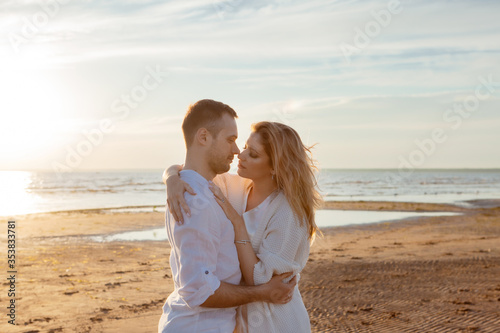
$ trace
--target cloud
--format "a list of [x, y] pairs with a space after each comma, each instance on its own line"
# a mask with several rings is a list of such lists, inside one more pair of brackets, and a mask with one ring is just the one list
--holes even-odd
[[[499, 1], [447, 1], [401, 0], [402, 12], [392, 16], [389, 24], [348, 62], [339, 47], [340, 43], [354, 43], [357, 29], [365, 30], [367, 23], [376, 21], [373, 14], [386, 10], [389, 1], [266, 0], [190, 0], [182, 1], [96, 0], [68, 1], [41, 27], [29, 37], [22, 35], [28, 21], [34, 23], [34, 16], [42, 11], [41, 2], [7, 0], [0, 3], [0, 27], [4, 33], [0, 42], [1, 71], [0, 87], [12, 87], [12, 78], [49, 78], [69, 90], [56, 92], [65, 100], [61, 120], [74, 124], [78, 118], [81, 129], [110, 114], [110, 104], [141, 81], [146, 66], [161, 65], [169, 74], [160, 90], [150, 95], [142, 107], [116, 129], [116, 135], [140, 137], [149, 142], [162, 133], [171, 134], [178, 130], [179, 118], [189, 103], [207, 97], [221, 100], [237, 108], [245, 135], [250, 123], [264, 119], [290, 122], [304, 135], [327, 146], [344, 135], [360, 141], [359, 146], [388, 142], [391, 135], [397, 140], [409, 140], [442, 122], [442, 114], [447, 108], [474, 92], [479, 76], [493, 75], [500, 82], [500, 43], [500, 21], [496, 18], [500, 7]], [[466, 121], [468, 126], [475, 129], [476, 143], [481, 141], [483, 129], [490, 135], [492, 124], [498, 124], [498, 94], [482, 105], [482, 110]], [[11, 40], [14, 35], [24, 37], [17, 54]], [[323, 151], [325, 161], [329, 161], [328, 152]], [[26, 89], [25, 94], [31, 96], [35, 93]]]

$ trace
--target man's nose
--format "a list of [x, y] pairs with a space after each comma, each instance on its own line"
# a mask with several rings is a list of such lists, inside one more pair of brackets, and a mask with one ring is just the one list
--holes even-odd
[[239, 157], [240, 151], [237, 145], [235, 143], [233, 149], [233, 154], [238, 154], [238, 158]]

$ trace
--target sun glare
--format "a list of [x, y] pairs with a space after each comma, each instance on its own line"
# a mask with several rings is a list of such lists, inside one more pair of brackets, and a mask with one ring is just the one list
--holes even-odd
[[22, 70], [17, 65], [10, 69], [2, 70], [2, 77], [0, 81], [0, 91], [2, 91], [2, 113], [0, 125], [0, 154], [14, 160], [21, 158], [25, 158], [31, 154], [50, 147], [54, 142], [54, 123], [62, 114], [62, 97], [51, 83], [50, 78], [43, 78], [42, 71]]
[[30, 172], [12, 171], [0, 171], [0, 184], [2, 184], [2, 189], [9, 189], [4, 191], [0, 191], [0, 201], [2, 204], [0, 207], [0, 216], [11, 216], [21, 214], [31, 213], [35, 211], [36, 203], [36, 197], [28, 193], [32, 175]]

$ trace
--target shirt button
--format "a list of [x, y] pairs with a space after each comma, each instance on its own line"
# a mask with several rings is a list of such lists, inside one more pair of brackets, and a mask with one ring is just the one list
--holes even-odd
[[209, 274], [209, 273], [208, 269], [206, 272], [205, 270], [205, 274]]

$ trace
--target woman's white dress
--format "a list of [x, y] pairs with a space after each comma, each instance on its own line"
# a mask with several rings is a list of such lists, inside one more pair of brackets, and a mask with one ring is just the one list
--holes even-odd
[[[300, 273], [306, 264], [308, 259], [310, 246], [306, 223], [299, 223], [285, 197], [281, 191], [277, 191], [272, 194], [257, 207], [245, 213], [247, 198], [251, 182], [236, 175], [224, 174], [216, 177], [214, 181], [221, 189], [235, 209], [243, 216], [250, 236], [253, 248], [260, 261], [254, 266], [254, 281], [256, 285], [267, 283], [274, 275], [291, 272], [300, 279]], [[239, 307], [237, 317], [237, 332], [264, 332], [268, 333], [277, 332], [310, 332], [310, 326], [309, 317], [297, 286], [294, 291], [293, 299], [287, 304], [274, 304], [263, 302], [254, 302]]]

